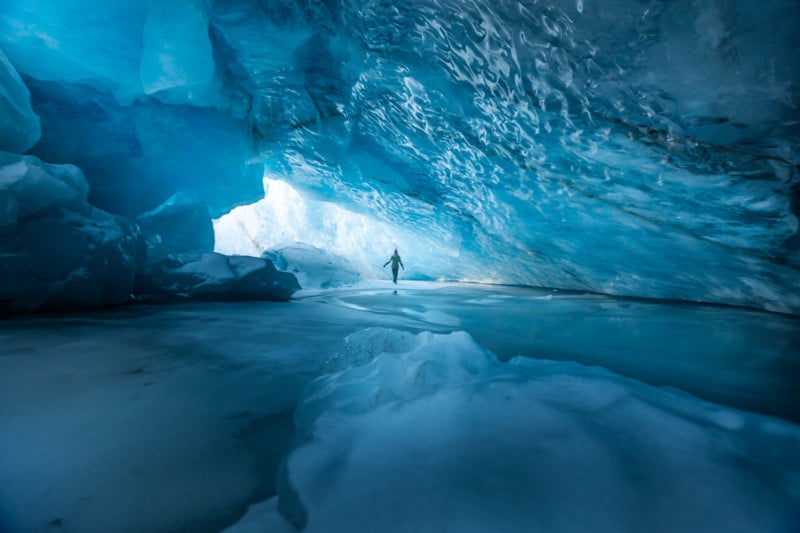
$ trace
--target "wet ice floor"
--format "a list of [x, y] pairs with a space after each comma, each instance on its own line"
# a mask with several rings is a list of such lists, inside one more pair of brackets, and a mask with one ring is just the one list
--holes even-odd
[[518, 288], [412, 283], [373, 283], [369, 287], [302, 293], [290, 303], [191, 303], [161, 306], [143, 305], [66, 315], [4, 320], [0, 327], [0, 531], [44, 531], [57, 526], [63, 531], [216, 531], [239, 518], [249, 503], [273, 496], [275, 473], [292, 440], [291, 413], [305, 385], [317, 376], [338, 369], [336, 355], [346, 336], [371, 325], [417, 332], [466, 330], [480, 345], [504, 359], [519, 355], [597, 365], [652, 384], [677, 387], [708, 400], [799, 422], [800, 414], [792, 393], [800, 373], [796, 357], [800, 343], [800, 320], [780, 315], [723, 307], [658, 303]]
[[398, 315], [427, 324], [422, 328], [441, 331], [462, 330], [469, 332], [478, 343], [504, 360], [520, 355], [544, 359], [564, 360], [602, 366], [615, 372], [659, 386], [673, 386], [708, 400], [731, 406], [800, 421], [800, 404], [796, 400], [796, 388], [800, 380], [800, 321], [794, 317], [739, 308], [646, 300], [612, 298], [593, 294], [569, 293], [555, 290], [472, 285], [450, 286], [431, 291], [426, 288], [343, 292], [325, 299], [347, 307], [388, 315]]

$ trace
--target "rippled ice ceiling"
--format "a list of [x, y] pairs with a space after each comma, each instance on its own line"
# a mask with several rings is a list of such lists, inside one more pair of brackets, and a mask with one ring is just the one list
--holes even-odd
[[[138, 2], [3, 0], [0, 9], [0, 46], [24, 79], [42, 123], [42, 138], [30, 151], [47, 161], [77, 163], [92, 181], [92, 202], [111, 211], [131, 215], [155, 207], [180, 187], [206, 199], [214, 217], [263, 197], [262, 178], [287, 182], [308, 202], [332, 202], [361, 220], [361, 230], [326, 242], [376, 276], [394, 245], [400, 245], [411, 277], [462, 279], [592, 290], [619, 294], [743, 304], [790, 312], [800, 312], [799, 182], [800, 8], [795, 0], [744, 1], [420, 0], [389, 1], [187, 0]], [[254, 211], [239, 211], [241, 218], [221, 224], [232, 229], [219, 237], [233, 253], [239, 242], [263, 251], [255, 233], [246, 233]], [[336, 232], [337, 219], [295, 219], [310, 234], [322, 226]]]

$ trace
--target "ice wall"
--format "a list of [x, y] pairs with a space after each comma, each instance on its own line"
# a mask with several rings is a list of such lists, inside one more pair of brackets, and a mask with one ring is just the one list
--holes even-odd
[[74, 307], [105, 306], [128, 302], [134, 289], [137, 268], [144, 262], [144, 241], [137, 226], [130, 221], [91, 206], [88, 202], [88, 183], [81, 171], [72, 165], [48, 165], [34, 157], [0, 152], [0, 313], [39, 310], [69, 309]]
[[99, 207], [131, 216], [157, 207], [179, 189], [194, 189], [206, 200], [213, 214], [219, 215], [238, 204], [259, 199], [261, 168], [252, 164], [254, 154], [246, 115], [247, 98], [224, 86], [225, 66], [216, 63], [209, 35], [209, 24], [204, 3], [192, 0], [169, 2], [105, 2], [83, 0], [66, 4], [52, 1], [5, 1], [0, 11], [0, 48], [4, 49], [32, 92], [33, 103], [42, 120], [42, 139], [31, 152], [49, 162], [77, 164], [91, 181], [90, 200]]
[[29, 91], [20, 78], [15, 68], [8, 60], [4, 53], [0, 49], [0, 150], [12, 152], [24, 152], [38, 141], [40, 136], [40, 125], [39, 118], [32, 110]]
[[620, 294], [744, 304], [788, 312], [800, 311], [798, 208], [799, 71], [798, 66], [800, 10], [794, 0], [769, 0], [758, 5], [742, 0], [719, 3], [618, 0], [602, 3], [556, 0], [535, 2], [435, 0], [298, 3], [285, 0], [191, 0], [127, 3], [6, 0], [0, 9], [0, 46], [31, 91], [33, 111], [42, 118], [42, 140], [30, 150], [46, 161], [78, 164], [90, 179], [92, 202], [113, 212], [134, 215], [158, 206], [179, 189], [200, 195], [216, 218], [235, 205], [257, 201], [263, 175], [290, 183], [307, 201], [328, 201], [367, 219], [371, 227], [387, 226], [427, 234], [442, 243], [441, 253], [421, 239], [408, 245], [424, 250], [420, 277], [450, 277], [591, 290]]

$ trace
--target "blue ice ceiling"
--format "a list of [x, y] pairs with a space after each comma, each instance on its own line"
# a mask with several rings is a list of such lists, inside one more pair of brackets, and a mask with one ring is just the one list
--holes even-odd
[[0, 110], [3, 140], [12, 126], [28, 135], [28, 141], [3, 142], [2, 150], [30, 153], [49, 163], [74, 163], [90, 180], [89, 201], [104, 210], [132, 217], [156, 207], [180, 189], [206, 200], [214, 218], [263, 198], [262, 178], [286, 182], [309, 202], [331, 202], [381, 231], [364, 234], [362, 268], [378, 268], [398, 242], [411, 275], [591, 290], [616, 294], [742, 304], [795, 313], [800, 311], [799, 193], [800, 87], [800, 7], [795, 0], [648, 1], [644, 0], [585, 1], [421, 0], [388, 1], [190, 0], [108, 1], [4, 0], [0, 2], [0, 47], [7, 57]]

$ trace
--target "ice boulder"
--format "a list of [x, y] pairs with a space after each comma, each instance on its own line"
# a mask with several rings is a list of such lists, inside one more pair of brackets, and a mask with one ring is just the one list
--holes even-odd
[[39, 139], [41, 134], [39, 117], [34, 112], [31, 106], [30, 92], [21, 79], [17, 72], [4, 53], [0, 49], [0, 150], [20, 153], [24, 152], [34, 145]]
[[[504, 365], [463, 332], [441, 335], [425, 332], [412, 338], [372, 328], [347, 344], [366, 364], [319, 378], [310, 385], [296, 411], [296, 447], [287, 459], [285, 474], [279, 480], [279, 503], [275, 509], [302, 531], [402, 531], [503, 532], [558, 531], [632, 532], [641, 531], [795, 531], [800, 503], [800, 428], [796, 424], [708, 403], [676, 390], [658, 388], [600, 369], [575, 363], [516, 358]], [[265, 525], [282, 522], [262, 507], [241, 522], [250, 525], [258, 512]]]
[[144, 299], [186, 298], [216, 300], [269, 300], [286, 301], [300, 288], [293, 274], [278, 271], [268, 259], [243, 256], [228, 256], [216, 253], [189, 252], [181, 254], [171, 254], [165, 258], [154, 262], [149, 260], [146, 267], [139, 273], [136, 289], [137, 295]]
[[361, 277], [355, 266], [345, 258], [310, 245], [301, 243], [282, 247], [265, 252], [263, 256], [270, 259], [278, 269], [293, 273], [297, 278], [300, 285], [303, 289], [326, 289], [359, 282]]
[[73, 165], [49, 165], [34, 157], [0, 152], [0, 312], [28, 311], [113, 305], [129, 301], [133, 289], [137, 267], [144, 259], [144, 241], [136, 225], [130, 221], [93, 207], [87, 202], [88, 183], [81, 170]]
[[179, 191], [158, 207], [137, 217], [137, 221], [148, 243], [148, 260], [152, 262], [154, 258], [164, 258], [170, 253], [179, 253], [195, 251], [202, 252], [212, 252], [214, 247], [214, 232], [207, 204], [204, 200], [187, 193]]

